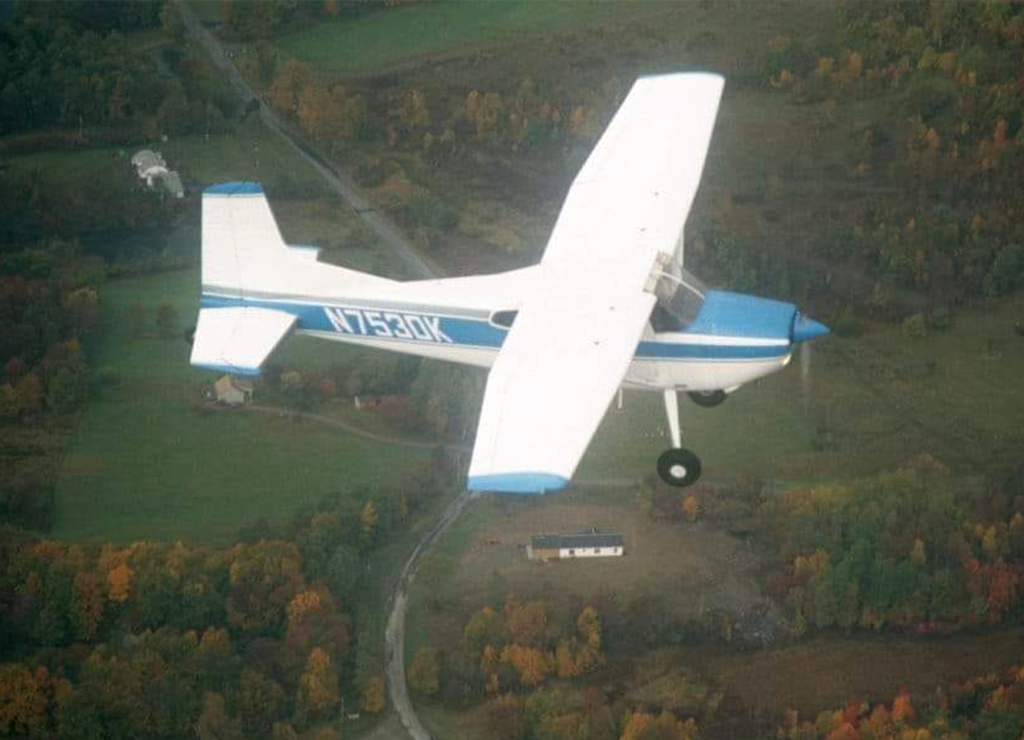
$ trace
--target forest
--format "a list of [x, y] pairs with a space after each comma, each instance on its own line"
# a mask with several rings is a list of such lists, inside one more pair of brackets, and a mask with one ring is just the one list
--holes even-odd
[[[133, 380], [126, 366], [96, 362], [101, 339], [124, 331], [129, 354], [170, 353], [188, 323], [177, 296], [153, 292], [115, 316], [103, 299], [111, 284], [196, 270], [196, 250], [153, 245], [199, 219], [198, 198], [166, 199], [133, 181], [125, 149], [184, 142], [183, 177], [192, 194], [208, 183], [209, 141], [243, 141], [224, 178], [260, 174], [288, 221], [315, 232], [329, 261], [375, 250], [375, 238], [356, 218], [329, 216], [339, 205], [318, 181], [274, 164], [258, 119], [192, 43], [173, 2], [19, 2], [0, 34], [0, 737], [338, 738], [343, 714], [363, 713], [359, 733], [388, 711], [377, 614], [364, 602], [395, 573], [381, 571], [460, 486], [458, 445], [472, 436], [484, 376], [429, 363], [364, 353], [316, 363], [299, 353], [268, 365], [256, 392], [300, 436], [302, 415], [324, 415], [431, 448], [399, 485], [354, 486], [342, 477], [317, 504], [296, 505], [288, 518], [238, 526], [223, 542], [53, 538], [62, 465], [88, 412], [102, 403], [144, 392], [185, 407], [162, 375]], [[773, 3], [757, 10], [712, 3], [628, 9], [612, 20], [493, 42], [498, 50], [524, 45], [518, 57], [480, 45], [402, 60], [373, 74], [338, 72], [304, 34], [435, 10], [444, 3], [226, 0], [196, 7], [260, 97], [318, 156], [346, 170], [448, 275], [521, 266], [538, 256], [564, 190], [637, 74], [682, 66], [718, 69], [728, 80], [726, 137], [751, 110], [783, 111], [801, 124], [767, 161], [707, 189], [687, 231], [688, 266], [722, 286], [802, 301], [833, 326], [843, 352], [832, 364], [861, 361], [857, 340], [890, 331], [922, 356], [918, 363], [871, 357], [868, 380], [909, 398], [950, 360], [928, 344], [971, 316], [995, 316], [1021, 333], [1019, 293], [1024, 286], [1024, 221], [1018, 204], [1024, 170], [1024, 7], [1014, 2]], [[718, 658], [840, 640], [907, 640], [940, 648], [965, 638], [1019, 634], [1024, 618], [1024, 469], [1009, 453], [1017, 437], [996, 435], [985, 466], [911, 450], [899, 464], [853, 476], [833, 475], [838, 391], [816, 379], [823, 401], [811, 406], [810, 464], [778, 479], [726, 475], [681, 493], [650, 479], [614, 484], [617, 509], [682, 539], [711, 529], [738, 540], [750, 555], [764, 614], [715, 607], [684, 615], [666, 576], [584, 595], [573, 582], [526, 589], [495, 568], [470, 590], [459, 579], [479, 550], [451, 545], [421, 563], [406, 677], [418, 707], [449, 735], [514, 740], [691, 740], [742, 735], [796, 739], [1016, 740], [1024, 729], [1024, 658], [931, 685], [760, 711], [739, 702], [736, 687], [708, 668]], [[1018, 337], [1005, 331], [962, 362], [997, 364], [1017, 357]], [[736, 42], [720, 25], [690, 32], [674, 13], [741, 21]], [[572, 505], [608, 505], [608, 494], [583, 490]], [[736, 161], [716, 152], [707, 165], [719, 179]], [[1001, 416], [1020, 412], [1015, 389], [1006, 386]], [[189, 401], [190, 424], [214, 414]], [[345, 410], [359, 397], [373, 401], [361, 416]]]
[[279, 531], [266, 524], [241, 533], [238, 543], [222, 549], [174, 543], [137, 542], [129, 546], [66, 544], [40, 538], [8, 527], [0, 536], [0, 610], [4, 626], [0, 648], [6, 660], [0, 667], [0, 732], [7, 736], [88, 738], [183, 737], [196, 730], [200, 737], [293, 737], [338, 712], [342, 693], [354, 685], [363, 712], [380, 713], [386, 706], [383, 675], [355, 662], [352, 611], [366, 586], [362, 581], [367, 555], [388, 543], [418, 509], [428, 504], [447, 483], [425, 473], [416, 492], [366, 490], [324, 501], [313, 511], [300, 511]]

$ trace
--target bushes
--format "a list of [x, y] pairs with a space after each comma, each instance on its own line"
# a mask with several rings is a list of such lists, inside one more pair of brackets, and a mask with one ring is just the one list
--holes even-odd
[[459, 218], [458, 212], [454, 208], [435, 197], [428, 195], [415, 195], [403, 209], [405, 216], [413, 225], [450, 232], [458, 226]]
[[991, 296], [996, 296], [1009, 294], [1024, 284], [1024, 245], [1018, 244], [1012, 244], [1005, 247], [997, 254], [987, 275], [984, 282], [985, 292]]

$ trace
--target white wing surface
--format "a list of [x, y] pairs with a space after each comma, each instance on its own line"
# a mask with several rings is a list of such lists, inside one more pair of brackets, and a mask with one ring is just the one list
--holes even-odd
[[656, 298], [647, 292], [631, 291], [584, 295], [562, 292], [547, 300], [529, 303], [521, 309], [489, 375], [467, 484], [471, 490], [530, 492], [561, 489], [567, 485], [627, 370]]
[[718, 75], [684, 73], [638, 79], [571, 186], [545, 252], [542, 264], [576, 271], [582, 266], [630, 280], [639, 290], [658, 251], [673, 256], [682, 237], [683, 228], [700, 182], [725, 79]]
[[723, 85], [722, 77], [705, 74], [679, 74], [638, 79], [570, 189], [539, 268], [537, 289], [526, 299], [489, 375], [469, 475], [469, 489], [516, 492], [539, 492], [563, 488], [569, 481], [629, 366], [656, 299], [651, 292], [651, 277], [660, 254], [674, 254], [701, 177]]
[[285, 312], [255, 307], [227, 307], [223, 308], [204, 308], [200, 310], [196, 328], [190, 362], [193, 366], [217, 370], [238, 375], [259, 375], [261, 365], [296, 322], [297, 316]]

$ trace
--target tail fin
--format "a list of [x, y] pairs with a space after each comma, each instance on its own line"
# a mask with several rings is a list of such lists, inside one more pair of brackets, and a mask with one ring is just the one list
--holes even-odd
[[288, 251], [260, 184], [253, 182], [231, 182], [210, 187], [203, 191], [202, 206], [202, 282], [204, 289], [221, 289], [242, 290], [247, 287], [255, 287], [265, 282], [287, 258]]

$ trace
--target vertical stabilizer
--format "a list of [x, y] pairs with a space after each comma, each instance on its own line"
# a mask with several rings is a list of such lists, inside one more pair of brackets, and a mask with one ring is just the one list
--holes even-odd
[[205, 290], [229, 289], [234, 290], [255, 289], [270, 280], [287, 259], [288, 251], [260, 184], [252, 182], [230, 182], [204, 189], [202, 201], [202, 282]]

